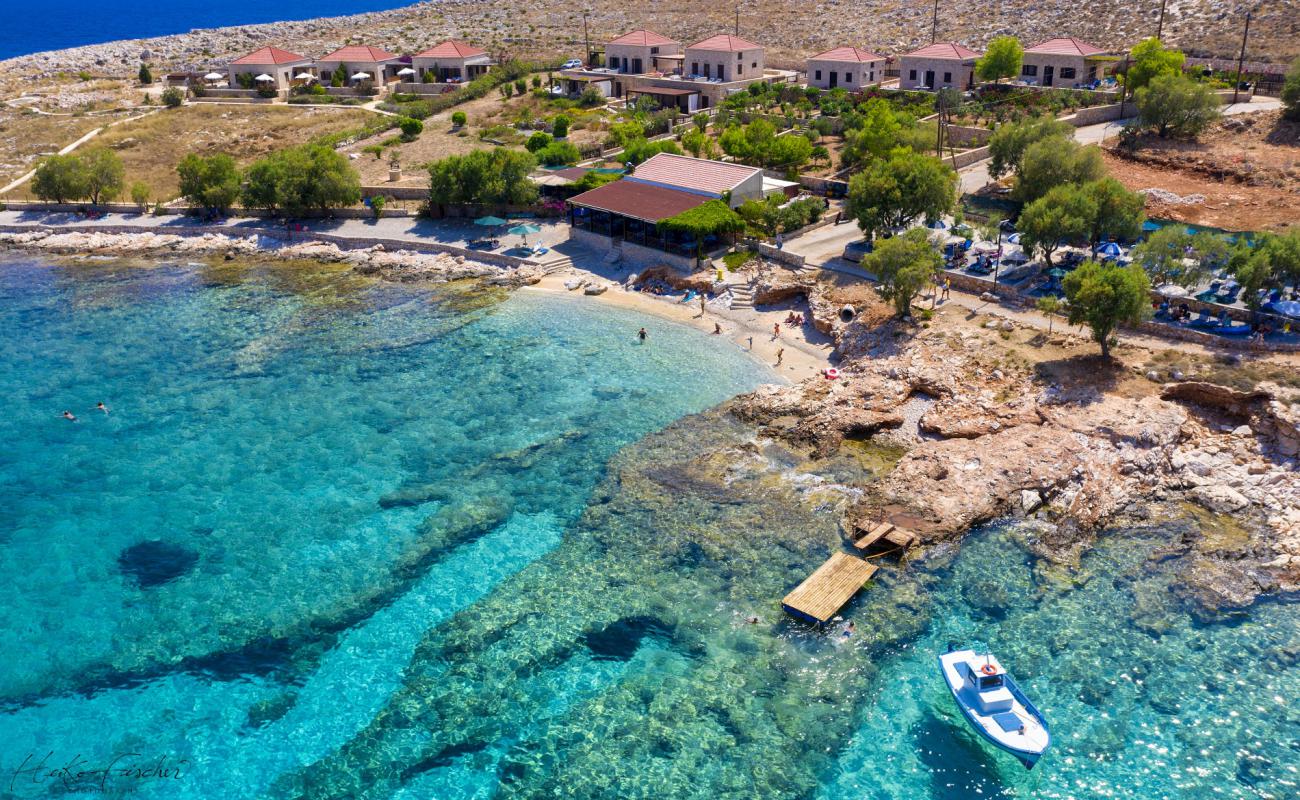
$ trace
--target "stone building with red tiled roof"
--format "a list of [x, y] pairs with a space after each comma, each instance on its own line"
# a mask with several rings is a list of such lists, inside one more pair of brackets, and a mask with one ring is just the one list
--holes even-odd
[[637, 74], [660, 72], [671, 72], [681, 66], [683, 48], [681, 43], [650, 30], [640, 29], [623, 35], [606, 43], [605, 48], [606, 67], [620, 73]]
[[485, 50], [457, 40], [448, 40], [412, 56], [411, 67], [417, 74], [412, 78], [421, 83], [453, 83], [470, 81], [489, 71], [494, 62]]
[[903, 55], [899, 58], [900, 70], [900, 87], [904, 89], [923, 89], [932, 91], [941, 88], [972, 89], [975, 83], [974, 70], [976, 62], [982, 54], [955, 42], [935, 43]]
[[322, 81], [326, 83], [330, 83], [330, 76], [342, 67], [346, 74], [345, 85], [350, 86], [370, 83], [377, 87], [382, 87], [389, 81], [396, 79], [396, 74], [403, 66], [397, 55], [375, 47], [363, 45], [349, 45], [340, 48], [316, 60], [316, 66]]
[[1072, 37], [1058, 37], [1041, 42], [1025, 49], [1020, 78], [1026, 82], [1038, 85], [1072, 88], [1085, 85], [1104, 77], [1108, 66], [1116, 60], [1116, 56], [1096, 46]]
[[[246, 87], [241, 81], [248, 82], [260, 88], [272, 88], [279, 92], [287, 90], [292, 84], [296, 74], [310, 73], [313, 62], [311, 58], [270, 46], [261, 48], [231, 62], [227, 66], [230, 88], [238, 90]], [[241, 79], [241, 75], [249, 76]]]
[[731, 34], [719, 34], [685, 47], [683, 74], [690, 76], [701, 76], [707, 79], [728, 82], [746, 80], [763, 76], [765, 67], [764, 47]]
[[863, 88], [877, 84], [883, 79], [886, 57], [851, 46], [843, 46], [809, 57], [806, 68], [808, 85], [826, 89], [843, 88], [849, 91], [859, 91]]

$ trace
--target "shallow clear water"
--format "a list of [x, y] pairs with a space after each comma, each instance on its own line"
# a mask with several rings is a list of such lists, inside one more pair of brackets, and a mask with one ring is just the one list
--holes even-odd
[[[1300, 616], [1295, 605], [1264, 604], [1226, 624], [1198, 624], [1171, 590], [1181, 562], [1158, 556], [1166, 530], [1115, 531], [1071, 575], [1037, 568], [1006, 529], [974, 536], [950, 564], [889, 571], [849, 609], [860, 633], [841, 647], [783, 619], [774, 602], [838, 545], [833, 488], [776, 479], [803, 459], [776, 446], [753, 448], [748, 431], [719, 415], [684, 417], [771, 377], [726, 343], [684, 328], [568, 298], [387, 285], [318, 267], [51, 265], [0, 262], [0, 390], [9, 402], [0, 423], [0, 642], [0, 797], [60, 796], [68, 787], [43, 773], [67, 763], [180, 766], [181, 777], [113, 776], [106, 785], [121, 796], [148, 798], [816, 797], [820, 800], [909, 797], [1295, 797], [1300, 753]], [[948, 643], [976, 640], [993, 646], [1052, 721], [1055, 748], [1031, 774], [968, 734], [934, 672], [933, 655]], [[852, 467], [833, 459], [814, 468], [835, 478]]]

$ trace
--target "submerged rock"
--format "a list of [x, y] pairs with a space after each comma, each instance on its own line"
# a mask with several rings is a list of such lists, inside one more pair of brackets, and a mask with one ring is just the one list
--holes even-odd
[[181, 545], [160, 540], [150, 540], [132, 546], [122, 551], [118, 558], [119, 569], [126, 575], [134, 580], [139, 587], [145, 589], [157, 587], [175, 580], [190, 572], [197, 565], [199, 558], [198, 553]]

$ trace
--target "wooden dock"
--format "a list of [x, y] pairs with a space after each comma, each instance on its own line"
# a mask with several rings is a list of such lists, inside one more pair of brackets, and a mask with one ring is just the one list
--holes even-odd
[[854, 541], [854, 547], [862, 552], [882, 543], [892, 544], [895, 548], [905, 550], [916, 542], [917, 538], [916, 534], [887, 522], [883, 522], [873, 528], [864, 535]]
[[861, 558], [842, 552], [836, 552], [822, 565], [782, 600], [783, 609], [791, 615], [812, 623], [823, 624], [832, 618], [874, 574], [878, 568]]

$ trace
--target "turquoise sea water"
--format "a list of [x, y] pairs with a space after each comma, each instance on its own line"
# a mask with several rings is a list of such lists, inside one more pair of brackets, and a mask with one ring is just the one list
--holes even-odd
[[[861, 633], [841, 647], [781, 618], [773, 602], [837, 546], [833, 492], [817, 480], [775, 480], [803, 458], [774, 446], [754, 447], [750, 432], [717, 415], [685, 417], [772, 377], [723, 340], [576, 299], [382, 284], [321, 266], [51, 264], [0, 261], [0, 388], [8, 404], [0, 423], [0, 642], [0, 797], [52, 797], [85, 790], [136, 798], [770, 797], [775, 798], [1015, 797], [1294, 798], [1300, 754], [1300, 614], [1295, 606], [1269, 602], [1224, 623], [1198, 623], [1172, 589], [1183, 562], [1167, 555], [1167, 527], [1112, 532], [1074, 574], [1038, 568], [1018, 545], [1019, 530], [994, 528], [972, 538], [952, 562], [889, 571], [849, 610]], [[967, 733], [934, 673], [933, 654], [951, 641], [990, 643], [1050, 717], [1057, 746], [1032, 774]], [[116, 758], [117, 767], [180, 769], [180, 776], [93, 773]], [[846, 459], [812, 465], [828, 482], [856, 475]], [[89, 776], [48, 775], [70, 762]]]

